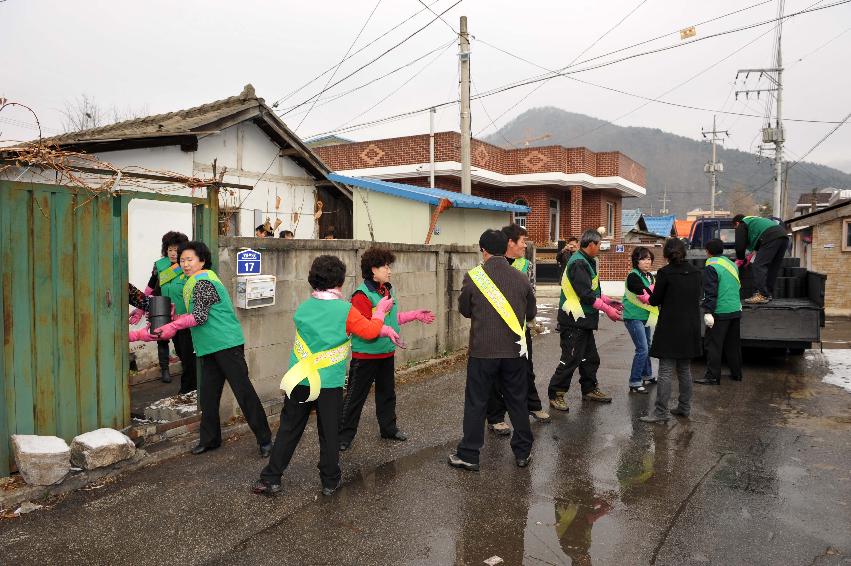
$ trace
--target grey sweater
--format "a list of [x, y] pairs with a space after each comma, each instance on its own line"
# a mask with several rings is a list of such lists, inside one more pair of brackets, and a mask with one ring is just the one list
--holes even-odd
[[[515, 358], [519, 356], [518, 336], [513, 333], [487, 299], [479, 290], [466, 273], [459, 299], [459, 311], [463, 316], [471, 319], [471, 326], [469, 344], [469, 356], [477, 358]], [[537, 310], [534, 293], [528, 277], [511, 266], [503, 256], [493, 256], [484, 265], [484, 270], [504, 295], [514, 311], [522, 325], [524, 320], [528, 322], [535, 318]]]

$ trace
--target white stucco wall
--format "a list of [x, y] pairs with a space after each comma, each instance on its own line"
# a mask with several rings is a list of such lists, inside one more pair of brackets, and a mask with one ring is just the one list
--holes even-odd
[[380, 242], [389, 242], [423, 244], [429, 227], [430, 213], [428, 204], [353, 187], [353, 212], [354, 240], [370, 241], [369, 222], [372, 218], [374, 240]]

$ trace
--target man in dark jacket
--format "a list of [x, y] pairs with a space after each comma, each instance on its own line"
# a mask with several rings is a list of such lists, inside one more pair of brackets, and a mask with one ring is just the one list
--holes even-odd
[[736, 265], [741, 268], [747, 261], [747, 251], [756, 252], [751, 261], [755, 291], [753, 296], [743, 301], [749, 304], [766, 304], [772, 299], [774, 285], [789, 243], [788, 236], [784, 228], [772, 220], [767, 218], [738, 214], [732, 219], [735, 229]]
[[518, 467], [527, 467], [533, 440], [527, 409], [527, 349], [525, 327], [536, 315], [536, 302], [528, 277], [511, 266], [505, 258], [508, 238], [501, 230], [487, 230], [481, 235], [479, 243], [484, 263], [465, 274], [459, 301], [459, 312], [471, 320], [463, 425], [463, 437], [456, 452], [449, 456], [449, 464], [454, 467], [475, 471], [479, 471], [479, 453], [484, 441], [484, 424], [488, 400], [495, 382], [499, 383], [514, 431], [510, 442]]
[[736, 265], [724, 256], [724, 243], [719, 239], [712, 239], [706, 243], [705, 248], [708, 258], [702, 274], [703, 284], [703, 299], [702, 304], [706, 329], [704, 342], [707, 360], [706, 371], [703, 379], [696, 379], [695, 384], [719, 385], [722, 360], [726, 357], [731, 373], [731, 379], [738, 381], [742, 380], [742, 363], [740, 337], [741, 304], [740, 299], [740, 281]]
[[596, 230], [590, 229], [584, 232], [580, 240], [580, 249], [570, 257], [561, 280], [561, 290], [558, 317], [560, 332], [561, 358], [549, 383], [548, 392], [551, 408], [562, 411], [568, 411], [565, 396], [570, 386], [574, 370], [579, 369], [582, 398], [599, 402], [610, 403], [612, 399], [599, 389], [596, 376], [600, 363], [593, 332], [598, 328], [599, 311], [603, 311], [613, 321], [621, 320], [622, 305], [601, 293], [597, 269], [597, 260], [601, 236]]

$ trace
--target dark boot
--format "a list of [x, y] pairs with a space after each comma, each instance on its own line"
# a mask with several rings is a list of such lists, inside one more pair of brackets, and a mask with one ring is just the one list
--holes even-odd
[[172, 381], [172, 377], [170, 373], [169, 368], [170, 367], [166, 366], [161, 368], [161, 378], [160, 378], [163, 383], [171, 383]]

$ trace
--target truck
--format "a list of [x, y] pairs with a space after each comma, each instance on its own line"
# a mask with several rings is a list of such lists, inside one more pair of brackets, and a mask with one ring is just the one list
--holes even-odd
[[[825, 324], [825, 295], [826, 275], [811, 271], [801, 265], [800, 258], [788, 256], [784, 258], [781, 270], [774, 287], [773, 300], [767, 304], [757, 305], [742, 304], [741, 338], [743, 347], [779, 350], [795, 355], [800, 355], [815, 343], [821, 343], [821, 329]], [[705, 243], [714, 237], [724, 241], [725, 255], [735, 260], [735, 231], [732, 218], [698, 218], [692, 226], [687, 241], [687, 260], [696, 267], [703, 268], [706, 260]], [[754, 291], [750, 264], [740, 269], [741, 295], [743, 299], [751, 296]]]

